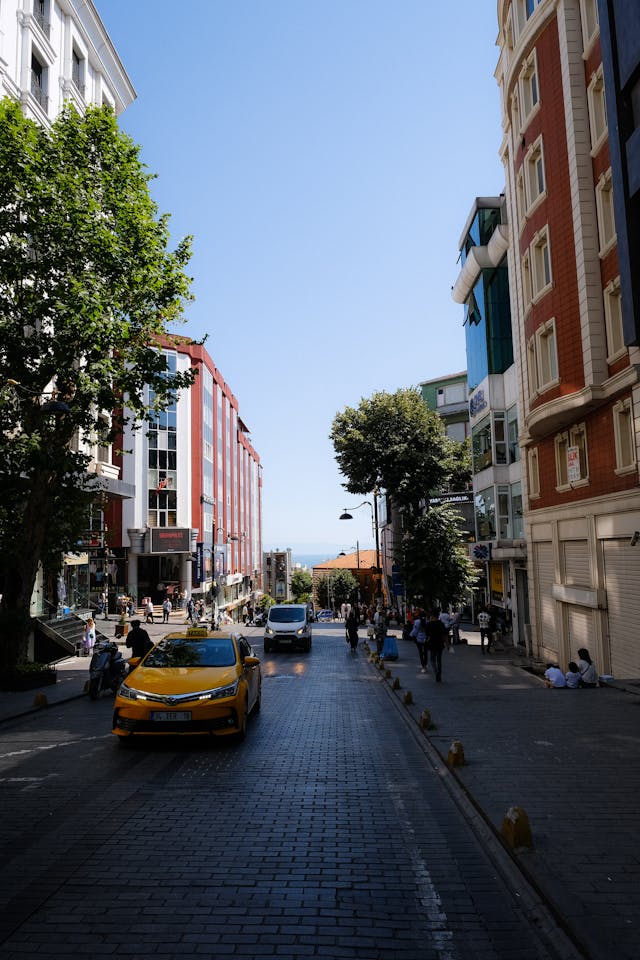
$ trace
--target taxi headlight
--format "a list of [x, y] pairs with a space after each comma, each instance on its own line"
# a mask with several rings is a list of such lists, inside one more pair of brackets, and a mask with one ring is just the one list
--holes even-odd
[[275, 633], [275, 632], [272, 628], [268, 627], [266, 627], [265, 632], [265, 634], [269, 636], [273, 636]]
[[299, 636], [303, 635], [306, 631], [306, 627], [300, 627], [296, 632], [298, 636]]
[[198, 701], [206, 701], [224, 698], [232, 697], [236, 695], [238, 690], [239, 682], [237, 679], [235, 682], [229, 685], [206, 691], [198, 695]]
[[132, 688], [123, 683], [118, 690], [117, 695], [125, 699], [133, 700], [146, 699], [146, 697], [144, 693], [134, 688]]

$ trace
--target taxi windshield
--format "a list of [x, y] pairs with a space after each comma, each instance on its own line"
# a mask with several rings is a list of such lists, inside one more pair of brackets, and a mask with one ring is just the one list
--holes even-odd
[[234, 665], [236, 661], [235, 647], [231, 638], [210, 638], [198, 639], [174, 637], [164, 639], [153, 649], [144, 661], [144, 667], [170, 668], [175, 667], [226, 667]]

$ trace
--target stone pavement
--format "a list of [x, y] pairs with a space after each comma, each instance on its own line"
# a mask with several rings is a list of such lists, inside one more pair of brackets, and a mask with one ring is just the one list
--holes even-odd
[[[475, 631], [462, 630], [469, 642], [455, 647], [453, 654], [444, 653], [443, 682], [437, 685], [431, 672], [421, 675], [415, 644], [398, 639], [399, 659], [385, 663], [391, 677], [371, 663], [369, 668], [387, 692], [389, 709], [399, 711], [407, 721], [407, 736], [418, 736], [442, 777], [491, 831], [498, 832], [508, 809], [516, 805], [528, 814], [534, 847], [512, 853], [514, 861], [550, 906], [559, 922], [590, 960], [625, 960], [637, 957], [640, 920], [640, 832], [637, 828], [637, 798], [640, 792], [640, 683], [634, 680], [593, 690], [550, 690], [508, 649], [482, 657]], [[71, 658], [59, 665], [59, 683], [43, 690], [50, 704], [81, 696], [88, 671], [88, 659]], [[0, 693], [0, 721], [33, 710], [34, 691], [26, 693]], [[453, 740], [464, 747], [465, 765], [450, 770], [445, 761]], [[155, 624], [147, 628], [154, 639], [182, 624], [183, 618], [173, 614], [170, 626]], [[422, 732], [418, 721], [425, 707], [431, 711], [432, 729]], [[259, 645], [263, 629], [249, 628], [246, 632]], [[410, 690], [413, 703], [405, 705], [404, 696]], [[362, 643], [357, 656], [366, 656]]]

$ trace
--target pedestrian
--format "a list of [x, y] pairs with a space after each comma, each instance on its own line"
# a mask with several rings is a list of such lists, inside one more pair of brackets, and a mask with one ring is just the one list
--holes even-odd
[[450, 642], [450, 636], [451, 618], [450, 614], [448, 610], [443, 609], [439, 615], [439, 619], [443, 624], [447, 632], [447, 646]]
[[190, 596], [186, 603], [186, 612], [187, 616], [185, 622], [189, 622], [194, 623], [195, 611], [195, 604], [193, 598]]
[[568, 669], [565, 675], [566, 684], [567, 688], [575, 689], [579, 687], [581, 679], [579, 669], [576, 663], [572, 661], [568, 664]]
[[346, 625], [346, 636], [351, 648], [351, 652], [354, 653], [357, 651], [358, 639], [358, 619], [356, 616], [355, 611], [351, 610], [347, 616]]
[[242, 608], [242, 618], [243, 624], [247, 624], [249, 617], [249, 610], [247, 604], [244, 604]]
[[599, 678], [597, 670], [586, 648], [581, 648], [578, 652], [578, 658], [577, 665], [580, 672], [581, 681], [580, 684], [581, 687], [594, 688], [598, 686], [599, 682]]
[[452, 640], [453, 644], [460, 644], [460, 614], [459, 610], [455, 610], [451, 615], [450, 622], [450, 627], [452, 635]]
[[151, 598], [147, 598], [145, 606], [145, 615], [146, 623], [154, 624], [154, 605]]
[[482, 654], [485, 654], [485, 640], [487, 640], [487, 653], [490, 652], [492, 639], [490, 631], [491, 618], [486, 606], [483, 605], [478, 615], [478, 622], [480, 630], [481, 644], [481, 650]]
[[102, 615], [104, 620], [109, 620], [108, 614], [107, 603], [107, 596], [105, 593], [101, 593], [98, 598], [97, 605], [97, 611], [98, 615]]
[[440, 618], [437, 610], [432, 610], [427, 627], [427, 637], [426, 644], [429, 651], [432, 669], [434, 670], [436, 682], [441, 682], [442, 676], [442, 653], [448, 642], [448, 632]]
[[378, 609], [374, 615], [374, 627], [376, 642], [377, 653], [381, 656], [387, 631], [387, 621], [385, 611], [382, 609]]
[[87, 656], [91, 655], [95, 642], [95, 624], [93, 618], [89, 617], [86, 622], [82, 638], [82, 650], [83, 656]]
[[169, 623], [169, 616], [172, 610], [172, 604], [170, 599], [167, 596], [164, 600], [162, 605], [163, 623]]
[[127, 646], [131, 649], [133, 658], [143, 658], [146, 654], [154, 646], [147, 631], [141, 627], [141, 621], [136, 619], [131, 622], [131, 629], [128, 634]]
[[544, 675], [545, 683], [548, 688], [566, 688], [567, 684], [565, 675], [557, 665], [552, 663], [548, 663]]
[[135, 606], [134, 602], [133, 597], [129, 597], [127, 605], [127, 613], [130, 618], [134, 616], [135, 612]]
[[428, 668], [427, 628], [427, 619], [422, 611], [415, 619], [409, 636], [415, 641], [418, 650], [421, 667], [421, 673], [426, 673]]

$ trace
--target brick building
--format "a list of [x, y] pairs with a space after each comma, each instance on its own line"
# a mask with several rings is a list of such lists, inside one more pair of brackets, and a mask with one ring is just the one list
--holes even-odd
[[638, 480], [638, 351], [623, 328], [616, 231], [597, 0], [500, 0], [498, 7], [500, 53], [496, 73], [501, 95], [504, 138], [501, 146], [511, 238], [508, 254], [514, 348], [519, 375], [520, 445], [525, 456], [525, 518], [529, 557], [529, 601], [534, 652], [567, 663], [582, 645], [590, 649], [602, 672], [622, 676], [640, 675], [640, 650], [636, 639], [640, 602], [640, 550], [634, 547], [634, 531], [640, 529], [640, 488]]

